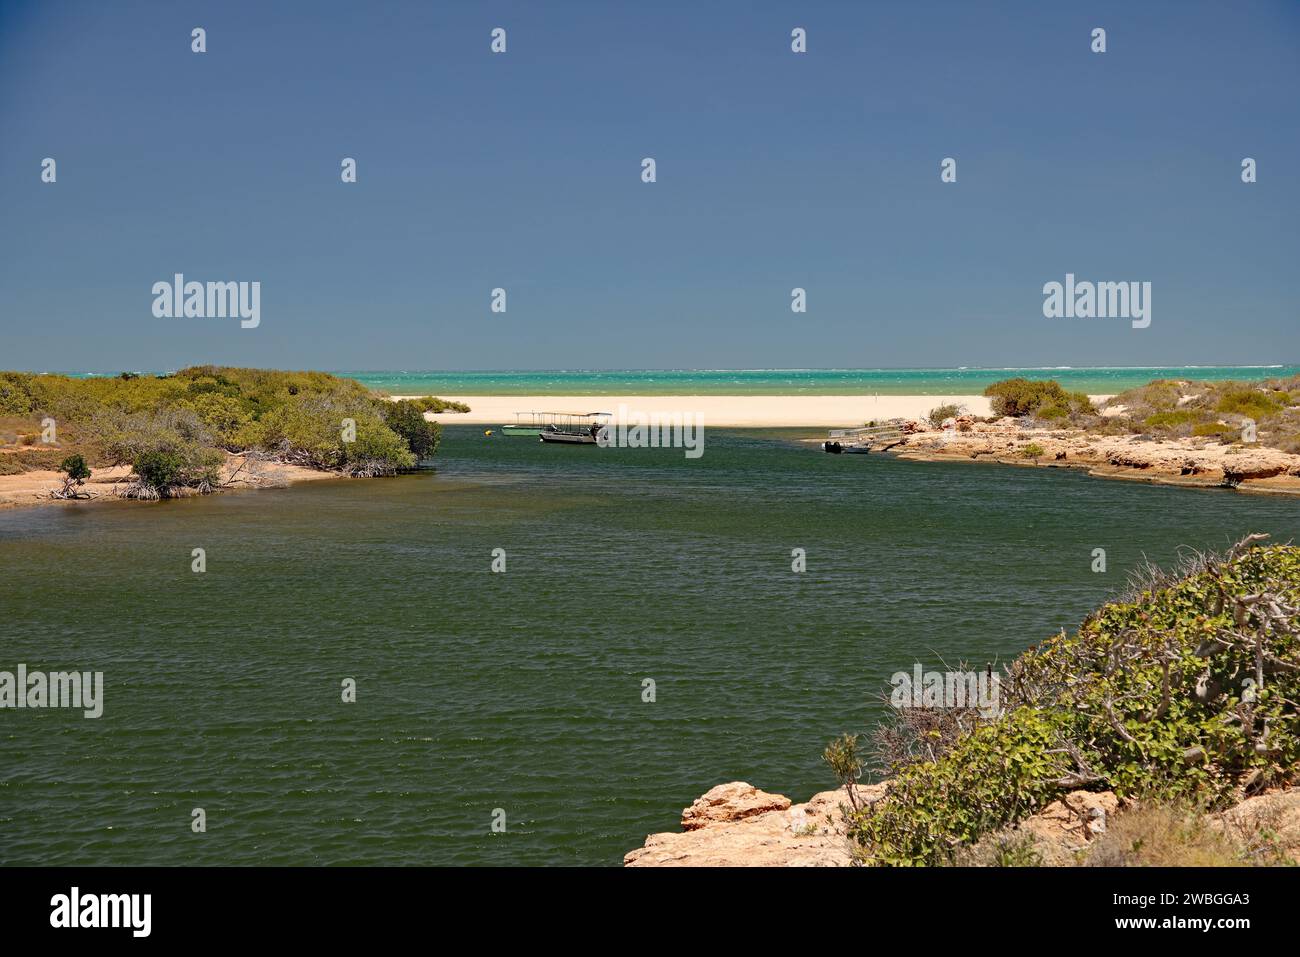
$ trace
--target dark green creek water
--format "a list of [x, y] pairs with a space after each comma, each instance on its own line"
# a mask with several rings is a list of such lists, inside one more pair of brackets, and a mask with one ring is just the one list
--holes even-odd
[[[890, 675], [920, 663], [1003, 661], [1083, 615], [1119, 588], [1142, 557], [1168, 563], [1181, 545], [1219, 546], [1252, 529], [1286, 540], [1300, 532], [1300, 502], [1098, 480], [1064, 470], [908, 463], [875, 456], [828, 456], [778, 433], [708, 433], [704, 458], [688, 462], [679, 451], [559, 447], [449, 428], [436, 473], [174, 501], [0, 512], [0, 668], [104, 671], [104, 716], [88, 721], [79, 710], [0, 710], [0, 864], [616, 864], [650, 832], [675, 829], [681, 808], [714, 784], [739, 778], [799, 800], [833, 785], [818, 755], [832, 735], [871, 728]], [[807, 573], [791, 572], [791, 548], [807, 549]], [[1093, 548], [1107, 549], [1108, 573], [1090, 571]], [[207, 810], [208, 832], [191, 833], [192, 808]], [[341, 702], [342, 679], [357, 680], [357, 703]], [[193, 548], [206, 549], [207, 573], [191, 572]], [[506, 574], [489, 570], [495, 548], [507, 552]], [[642, 702], [642, 679], [655, 679], [657, 701]], [[490, 832], [495, 808], [506, 812], [507, 832]]]

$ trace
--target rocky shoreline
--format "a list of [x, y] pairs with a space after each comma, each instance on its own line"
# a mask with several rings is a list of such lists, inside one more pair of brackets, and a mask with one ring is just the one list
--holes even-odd
[[973, 417], [963, 416], [945, 421], [940, 429], [921, 422], [907, 422], [905, 439], [889, 451], [901, 458], [923, 461], [987, 461], [1010, 465], [1082, 469], [1094, 476], [1200, 488], [1224, 488], [1247, 492], [1300, 495], [1300, 455], [1258, 445], [1225, 445], [1200, 438], [1156, 440], [1137, 435], [1104, 435], [1081, 430], [1027, 427], [1023, 420], [1007, 417], [991, 422], [974, 421]]
[[[846, 810], [850, 800], [843, 789], [818, 793], [804, 804], [793, 804], [786, 796], [764, 792], [745, 782], [730, 782], [711, 789], [682, 811], [682, 832], [650, 834], [642, 847], [626, 853], [623, 866], [634, 867], [845, 867], [857, 862], [847, 832]], [[1012, 832], [1031, 841], [1044, 866], [1074, 866], [1097, 838], [1105, 834], [1118, 817], [1132, 808], [1110, 791], [1075, 790], [1062, 796], [1015, 826]], [[1207, 816], [1207, 828], [1248, 835], [1267, 829], [1273, 850], [1291, 863], [1300, 864], [1300, 787], [1250, 797], [1226, 810]], [[867, 806], [885, 794], [888, 783], [856, 786], [858, 802]], [[972, 862], [979, 860], [980, 851], [997, 840], [989, 838], [972, 848]]]

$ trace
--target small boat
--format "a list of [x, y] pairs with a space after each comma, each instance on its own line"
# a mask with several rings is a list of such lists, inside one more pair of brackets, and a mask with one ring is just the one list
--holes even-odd
[[577, 431], [597, 420], [603, 425], [609, 419], [610, 413], [538, 412], [515, 412], [515, 423], [500, 426], [499, 430], [503, 435], [531, 437], [539, 436], [544, 430]]
[[596, 434], [598, 427], [593, 427], [589, 432], [576, 432], [562, 431], [554, 427], [541, 431], [539, 437], [542, 442], [548, 443], [571, 444], [597, 444]]
[[840, 429], [830, 431], [828, 440], [820, 444], [823, 451], [832, 454], [869, 454], [875, 447], [884, 450], [903, 442], [904, 436], [899, 425], [892, 424], [883, 426], [872, 426], [856, 429]]
[[835, 454], [865, 454], [869, 453], [871, 449], [870, 444], [846, 444], [836, 441], [822, 442], [821, 447], [824, 452]]
[[542, 426], [538, 434], [541, 441], [547, 443], [593, 445], [598, 444], [597, 437], [603, 427], [607, 425], [611, 417], [610, 413], [600, 412], [591, 413], [547, 413], [556, 419]]

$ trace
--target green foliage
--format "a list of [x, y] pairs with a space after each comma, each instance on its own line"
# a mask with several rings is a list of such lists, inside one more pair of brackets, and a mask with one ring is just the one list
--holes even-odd
[[845, 734], [829, 743], [823, 753], [823, 759], [830, 768], [841, 786], [848, 787], [860, 779], [862, 772], [862, 762], [858, 750], [858, 736]]
[[1174, 380], [1154, 380], [1148, 384], [1122, 393], [1113, 400], [1117, 404], [1122, 404], [1131, 409], [1153, 410], [1152, 411], [1177, 409], [1181, 397], [1191, 384]]
[[991, 406], [996, 416], [1025, 416], [1045, 407], [1059, 407], [1067, 410], [1071, 408], [1073, 398], [1055, 380], [1028, 380], [1021, 376], [993, 383], [984, 390], [984, 395], [991, 398]]
[[211, 431], [217, 443], [226, 449], [237, 450], [250, 443], [257, 431], [251, 427], [254, 422], [254, 410], [250, 408], [250, 403], [242, 401], [237, 397], [217, 391], [199, 391], [185, 401], [185, 406], [193, 410], [206, 427]]
[[1005, 867], [1043, 867], [1044, 859], [1034, 834], [1008, 830], [981, 839], [979, 844], [968, 849], [960, 849], [954, 853], [952, 863], [958, 866]]
[[1019, 450], [1022, 457], [1036, 459], [1045, 454], [1045, 450], [1040, 444], [1030, 442]]
[[943, 421], [949, 418], [953, 418], [960, 414], [962, 408], [955, 404], [944, 404], [931, 409], [927, 417], [930, 425], [935, 428], [940, 428]]
[[466, 413], [470, 411], [470, 407], [466, 403], [441, 399], [436, 397], [429, 396], [410, 400], [422, 410], [435, 413], [452, 412]]
[[1095, 415], [1097, 410], [1090, 397], [1085, 392], [1072, 392], [1068, 394], [1070, 411], [1076, 414]]
[[60, 465], [58, 470], [66, 474], [68, 480], [77, 484], [82, 484], [87, 479], [91, 477], [91, 472], [82, 455], [74, 454], [65, 458]]
[[30, 375], [14, 372], [0, 372], [0, 414], [15, 415], [24, 415], [33, 411], [33, 399], [28, 383]]
[[[82, 451], [115, 464], [131, 463], [148, 488], [201, 487], [214, 482], [222, 451], [271, 451], [286, 461], [358, 475], [388, 474], [411, 467], [435, 454], [441, 434], [438, 425], [423, 421], [422, 410], [469, 410], [465, 405], [429, 397], [410, 403], [390, 403], [375, 396], [355, 381], [319, 372], [293, 372], [198, 365], [164, 377], [126, 373], [116, 377], [75, 377], [0, 372], [0, 415], [50, 414], [60, 423], [60, 435], [76, 435]], [[355, 421], [356, 441], [343, 441], [344, 419]]]
[[383, 408], [383, 417], [386, 425], [405, 440], [418, 461], [433, 457], [440, 441], [440, 426], [435, 422], [425, 420], [421, 406], [414, 401], [400, 400], [386, 403]]
[[1107, 604], [1083, 622], [1076, 635], [1054, 637], [1016, 659], [1001, 684], [1003, 713], [995, 722], [976, 727], [936, 760], [909, 765], [895, 776], [885, 797], [856, 814], [850, 830], [868, 860], [877, 864], [912, 865], [942, 863], [957, 849], [1033, 813], [1065, 791], [1082, 786], [1113, 790], [1120, 796], [1217, 802], [1239, 792], [1245, 783], [1288, 782], [1300, 766], [1300, 616], [1300, 546], [1270, 546], [1244, 550], [1224, 561], [1206, 559], [1181, 580], [1160, 580], [1131, 600]]
[[1286, 400], [1281, 400], [1270, 391], [1244, 386], [1235, 386], [1226, 389], [1220, 396], [1215, 409], [1219, 412], [1242, 415], [1256, 419], [1263, 418], [1282, 409]]
[[131, 495], [146, 498], [165, 497], [184, 489], [210, 490], [218, 483], [218, 475], [224, 456], [213, 444], [211, 435], [193, 411], [183, 408], [171, 411], [125, 413], [112, 407], [101, 410], [89, 427], [105, 458], [113, 464], [131, 464], [138, 480]]
[[1196, 412], [1184, 409], [1158, 412], [1147, 416], [1142, 423], [1147, 427], [1153, 429], [1169, 429], [1197, 421], [1198, 416]]
[[1198, 424], [1192, 430], [1192, 435], [1200, 437], [1214, 437], [1222, 439], [1226, 439], [1230, 442], [1240, 437], [1241, 429], [1216, 421]]
[[1246, 417], [1256, 422], [1259, 445], [1291, 451], [1300, 450], [1300, 408], [1294, 408], [1300, 379], [1272, 379], [1249, 383], [1232, 381], [1210, 382], [1159, 380], [1114, 396], [1107, 404], [1113, 413], [1105, 420], [1106, 430], [1121, 428], [1132, 433], [1153, 432], [1237, 441]]
[[420, 462], [404, 439], [385, 425], [378, 416], [371, 415], [357, 422], [357, 440], [346, 445], [343, 470], [349, 475], [366, 477], [391, 474], [416, 467]]
[[1037, 867], [1043, 865], [1043, 858], [1037, 847], [1033, 834], [1007, 836], [995, 842], [990, 854], [989, 867]]
[[142, 483], [157, 490], [167, 489], [184, 484], [185, 460], [179, 452], [171, 450], [156, 449], [142, 452], [135, 457], [133, 464], [136, 473]]
[[366, 401], [358, 402], [344, 395], [299, 394], [262, 417], [260, 441], [266, 447], [279, 452], [285, 460], [321, 469], [338, 470], [355, 475], [380, 475], [414, 467], [418, 462], [404, 439], [386, 425], [376, 405]]
[[18, 453], [0, 455], [0, 462], [9, 463], [9, 468], [1, 474], [17, 474], [25, 472], [41, 470], [57, 470], [66, 454], [65, 452], [54, 448], [38, 448], [22, 451]]

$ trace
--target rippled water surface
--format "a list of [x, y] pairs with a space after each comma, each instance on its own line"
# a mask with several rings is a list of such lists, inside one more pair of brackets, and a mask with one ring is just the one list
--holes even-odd
[[[782, 433], [708, 433], [704, 458], [688, 462], [679, 451], [561, 447], [449, 428], [436, 472], [375, 481], [325, 481], [282, 490], [176, 501], [45, 508], [0, 513], [0, 668], [103, 670], [106, 679], [104, 717], [57, 710], [0, 710], [0, 863], [614, 864], [650, 832], [675, 828], [681, 808], [717, 782], [739, 779], [801, 799], [832, 784], [817, 757], [835, 733], [869, 729], [890, 675], [917, 662], [1004, 660], [1063, 626], [1072, 627], [1145, 556], [1167, 562], [1181, 545], [1219, 545], [1251, 529], [1288, 539], [1300, 532], [1300, 502], [1096, 480], [1075, 472], [824, 455]], [[1107, 549], [1109, 572], [1090, 572], [1093, 548]], [[208, 833], [191, 833], [192, 808], [206, 808]], [[807, 549], [807, 573], [791, 572], [791, 548]], [[340, 702], [342, 679], [356, 678], [358, 702]], [[190, 572], [192, 548], [206, 549], [207, 573]], [[490, 834], [493, 809], [505, 809], [507, 833]], [[490, 572], [494, 548], [506, 550], [507, 573]], [[657, 702], [642, 702], [642, 679], [656, 680]]]

